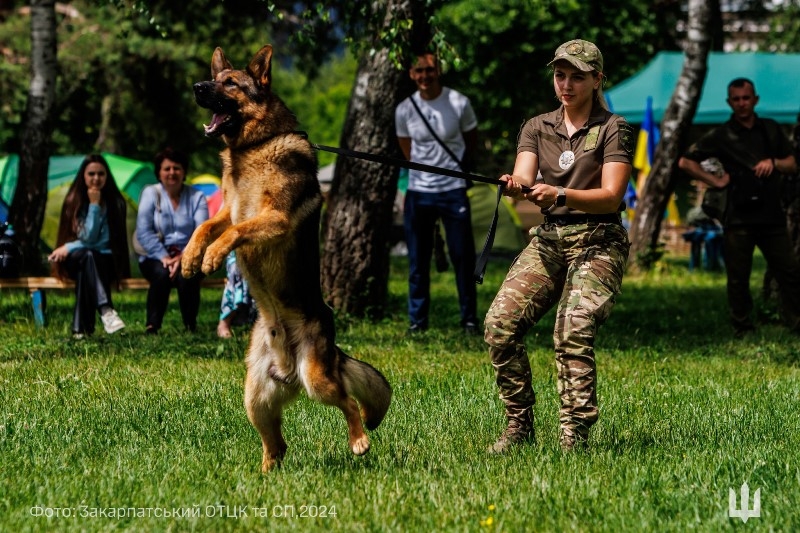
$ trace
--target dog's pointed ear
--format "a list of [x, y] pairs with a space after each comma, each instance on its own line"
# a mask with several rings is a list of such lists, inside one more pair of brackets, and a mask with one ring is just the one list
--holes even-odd
[[271, 45], [264, 45], [255, 55], [252, 59], [247, 68], [248, 73], [263, 87], [269, 87], [271, 83], [271, 59], [273, 50]]
[[229, 61], [228, 61], [220, 47], [217, 47], [214, 52], [212, 56], [211, 67], [211, 71], [212, 79], [216, 79], [217, 75], [222, 71], [228, 69], [233, 69], [233, 67]]

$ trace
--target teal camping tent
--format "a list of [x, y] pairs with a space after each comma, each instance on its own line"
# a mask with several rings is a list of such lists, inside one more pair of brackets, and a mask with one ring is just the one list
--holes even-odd
[[[44, 225], [40, 236], [43, 242], [50, 248], [54, 247], [62, 203], [68, 189], [77, 173], [84, 156], [80, 155], [70, 155], [68, 156], [54, 156], [50, 158], [48, 172], [48, 195]], [[111, 154], [103, 153], [108, 163], [117, 185], [128, 201], [128, 229], [132, 231], [135, 226], [136, 209], [142, 190], [146, 185], [156, 183], [156, 178], [151, 164]], [[19, 155], [11, 154], [0, 158], [0, 202], [10, 206], [12, 202], [18, 179]]]
[[[795, 96], [790, 88], [800, 86], [800, 54], [782, 54], [757, 52], [726, 53], [713, 51], [708, 57], [708, 70], [693, 124], [721, 124], [730, 118], [731, 111], [726, 102], [728, 84], [733, 78], [744, 77], [753, 80], [760, 99], [756, 109], [759, 116], [773, 119], [783, 124], [795, 124], [800, 110], [800, 98]], [[656, 123], [660, 123], [674, 91], [684, 62], [684, 54], [680, 52], [660, 52], [638, 73], [609, 89], [605, 94], [612, 111], [625, 117], [632, 124], [642, 124], [648, 96], [653, 98], [653, 115]]]

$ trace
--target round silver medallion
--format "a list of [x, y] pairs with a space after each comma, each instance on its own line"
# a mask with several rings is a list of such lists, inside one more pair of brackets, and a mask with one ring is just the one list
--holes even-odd
[[566, 170], [571, 167], [575, 160], [575, 155], [571, 150], [566, 150], [560, 155], [559, 160], [559, 165], [561, 169]]

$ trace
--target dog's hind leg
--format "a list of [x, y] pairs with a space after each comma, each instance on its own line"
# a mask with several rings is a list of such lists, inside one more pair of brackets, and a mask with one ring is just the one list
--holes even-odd
[[376, 429], [384, 419], [391, 403], [392, 389], [385, 377], [372, 366], [362, 361], [353, 358], [349, 356], [336, 346], [341, 375], [348, 395], [354, 397], [359, 403], [362, 417], [364, 424], [368, 430]]
[[[295, 398], [299, 392], [300, 388], [293, 375], [293, 369], [279, 369], [275, 363], [285, 357], [282, 347], [282, 342], [274, 342], [279, 333], [273, 322], [269, 321], [270, 314], [262, 310], [261, 316], [253, 327], [250, 346], [246, 360], [247, 372], [245, 387], [245, 405], [249, 419], [259, 432], [262, 440], [263, 450], [262, 470], [266, 472], [278, 464], [286, 452], [287, 446], [281, 431], [282, 414], [283, 408]], [[288, 374], [282, 373], [288, 370]]]
[[[363, 455], [370, 449], [369, 439], [364, 430], [358, 405], [353, 398], [349, 397], [337, 365], [332, 363], [336, 362], [333, 344], [322, 338], [317, 337], [312, 344], [307, 344], [302, 357], [298, 358], [299, 363], [298, 374], [301, 378], [310, 398], [338, 408], [343, 412], [348, 426], [349, 446], [354, 455]], [[330, 354], [325, 352], [331, 350]]]
[[370, 445], [369, 439], [364, 430], [358, 405], [355, 400], [348, 396], [342, 383], [338, 380], [320, 378], [317, 369], [311, 371], [317, 374], [309, 391], [309, 395], [325, 404], [337, 407], [343, 412], [348, 426], [348, 443], [351, 450], [355, 455], [364, 455], [369, 451]]
[[245, 396], [244, 401], [249, 420], [259, 432], [262, 440], [263, 455], [262, 464], [262, 471], [267, 472], [279, 463], [288, 449], [281, 430], [283, 407], [290, 402], [297, 394], [295, 388], [275, 381], [266, 376], [260, 369], [248, 368], [245, 386]]

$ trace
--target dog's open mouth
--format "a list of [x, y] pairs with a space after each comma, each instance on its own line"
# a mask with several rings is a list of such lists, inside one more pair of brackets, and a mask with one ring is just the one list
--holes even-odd
[[207, 125], [204, 124], [204, 131], [206, 135], [211, 136], [218, 135], [222, 133], [222, 129], [225, 124], [229, 123], [231, 119], [231, 115], [226, 113], [218, 112], [220, 113], [214, 113], [211, 120], [211, 123]]

